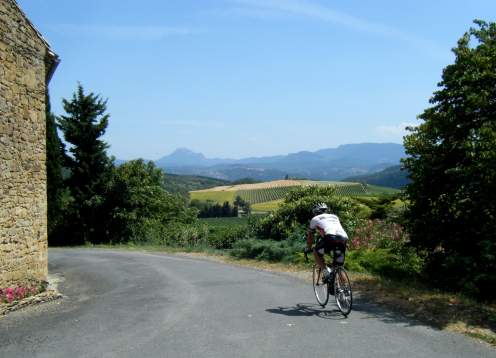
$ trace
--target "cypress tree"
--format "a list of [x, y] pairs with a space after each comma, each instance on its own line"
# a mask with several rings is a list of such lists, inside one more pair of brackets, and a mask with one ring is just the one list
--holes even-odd
[[101, 218], [105, 217], [103, 208], [106, 195], [111, 184], [113, 162], [107, 156], [106, 151], [109, 145], [99, 138], [105, 133], [108, 124], [109, 116], [106, 112], [107, 101], [92, 93], [85, 94], [82, 85], [78, 84], [77, 89], [70, 101], [63, 99], [63, 106], [67, 115], [58, 117], [58, 123], [66, 141], [71, 144], [69, 151], [71, 155], [67, 157], [67, 163], [70, 174], [67, 183], [73, 199], [71, 221], [73, 225], [73, 232], [74, 244], [80, 244], [86, 242], [98, 243], [105, 240], [104, 233], [105, 224]]

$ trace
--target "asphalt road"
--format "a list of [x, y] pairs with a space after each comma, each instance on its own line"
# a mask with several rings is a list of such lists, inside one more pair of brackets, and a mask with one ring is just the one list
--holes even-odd
[[378, 306], [357, 300], [350, 316], [344, 319], [331, 300], [325, 310], [316, 305], [310, 283], [293, 277], [253, 269], [236, 267], [204, 260], [158, 254], [92, 249], [57, 249], [49, 251], [49, 269], [52, 274], [57, 273], [65, 280], [59, 286], [59, 290], [65, 295], [64, 299], [12, 313], [0, 319], [0, 357], [216, 357], [382, 357], [496, 357], [496, 350], [461, 335], [440, 331], [409, 321]]

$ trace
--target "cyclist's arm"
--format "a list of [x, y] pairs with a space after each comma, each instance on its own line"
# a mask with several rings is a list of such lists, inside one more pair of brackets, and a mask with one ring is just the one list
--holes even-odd
[[309, 229], [307, 233], [307, 246], [308, 248], [312, 248], [313, 242], [314, 237], [313, 239], [313, 237], [314, 233], [313, 235], [313, 230], [311, 229]]
[[315, 217], [310, 221], [309, 227], [307, 233], [307, 247], [310, 248], [312, 247], [314, 239], [314, 231], [317, 227], [317, 221]]

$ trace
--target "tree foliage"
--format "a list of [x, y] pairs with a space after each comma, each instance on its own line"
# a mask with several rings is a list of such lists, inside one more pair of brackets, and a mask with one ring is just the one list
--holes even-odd
[[251, 207], [250, 203], [242, 198], [241, 196], [237, 195], [235, 199], [233, 204], [236, 209], [237, 212], [241, 211], [242, 212], [247, 215], [249, 215], [251, 212]]
[[56, 237], [60, 235], [61, 226], [63, 225], [64, 211], [65, 207], [64, 202], [65, 193], [63, 175], [63, 166], [65, 155], [65, 148], [57, 133], [57, 129], [55, 117], [51, 111], [50, 99], [47, 93], [46, 100], [46, 161], [47, 183], [47, 207], [48, 229], [48, 238], [51, 242], [56, 241]]
[[63, 98], [63, 106], [67, 115], [58, 117], [58, 123], [66, 141], [71, 145], [69, 150], [72, 155], [67, 157], [66, 164], [71, 174], [67, 180], [67, 185], [74, 200], [71, 209], [71, 220], [73, 224], [74, 234], [73, 238], [74, 243], [93, 242], [104, 236], [104, 227], [100, 225], [103, 205], [111, 178], [112, 161], [107, 157], [106, 150], [109, 146], [101, 139], [107, 127], [109, 116], [106, 112], [106, 101], [102, 100], [99, 96], [92, 93], [86, 95], [80, 83], [70, 102]]
[[[142, 160], [130, 161], [118, 167], [114, 167], [113, 160], [107, 156], [108, 145], [101, 139], [108, 125], [109, 116], [106, 112], [106, 102], [93, 93], [85, 94], [83, 86], [79, 85], [70, 101], [63, 99], [63, 106], [67, 114], [58, 118], [58, 124], [69, 146], [70, 155], [66, 155], [64, 147], [59, 138], [51, 115], [47, 108], [47, 158], [49, 209], [49, 221], [57, 225], [57, 232], [49, 243], [57, 245], [74, 245], [86, 243], [146, 242], [173, 244], [185, 236], [190, 237], [188, 231], [196, 221], [197, 210], [193, 208], [189, 209], [185, 207], [185, 198], [178, 194], [171, 194], [166, 191], [164, 173], [151, 162], [146, 163]], [[62, 180], [62, 169], [66, 170], [67, 180]], [[62, 158], [66, 161], [64, 168], [60, 162]]]
[[439, 88], [430, 100], [431, 105], [419, 117], [423, 122], [418, 127], [410, 128], [410, 134], [405, 137], [404, 146], [409, 157], [402, 162], [409, 171], [412, 181], [405, 190], [411, 203], [408, 219], [413, 244], [429, 252], [428, 276], [446, 287], [463, 290], [475, 296], [495, 297], [492, 288], [496, 282], [496, 248], [494, 238], [496, 230], [496, 24], [475, 20], [476, 27], [470, 29], [458, 42], [458, 46], [454, 48], [455, 62], [444, 69]]
[[170, 194], [163, 188], [164, 178], [164, 173], [151, 162], [146, 163], [141, 159], [128, 162], [114, 169], [114, 179], [106, 201], [106, 210], [109, 214], [108, 223], [108, 239], [112, 242], [152, 242], [159, 243], [169, 235], [169, 226], [179, 224], [189, 224], [195, 221], [197, 209], [186, 209], [183, 199], [179, 194]]
[[222, 205], [216, 202], [212, 201], [201, 201], [197, 199], [192, 199], [189, 205], [194, 208], [198, 209], [198, 217], [201, 218], [224, 217], [238, 217], [238, 206], [231, 206], [229, 202], [225, 201]]

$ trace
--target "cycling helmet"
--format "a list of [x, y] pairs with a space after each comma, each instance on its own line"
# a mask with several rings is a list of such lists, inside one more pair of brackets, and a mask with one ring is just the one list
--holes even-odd
[[327, 205], [324, 203], [319, 203], [315, 205], [312, 210], [313, 214], [318, 215], [326, 212], [328, 209]]

